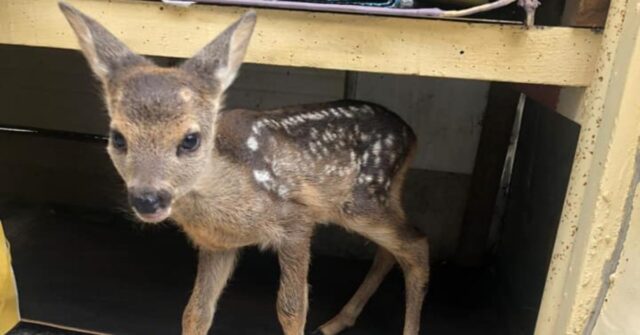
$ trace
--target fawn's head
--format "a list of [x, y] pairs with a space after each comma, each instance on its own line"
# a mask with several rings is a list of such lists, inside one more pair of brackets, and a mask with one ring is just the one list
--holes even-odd
[[60, 3], [60, 8], [75, 31], [82, 50], [91, 68], [102, 84], [104, 97], [110, 118], [110, 134], [108, 152], [117, 170], [127, 185], [130, 203], [139, 218], [147, 222], [160, 222], [170, 215], [172, 203], [192, 189], [211, 161], [215, 132], [214, 126], [217, 114], [222, 105], [225, 91], [233, 81], [243, 60], [257, 18], [253, 11], [248, 12], [192, 57], [176, 68], [161, 68], [142, 56], [135, 54], [97, 22], [65, 3]]

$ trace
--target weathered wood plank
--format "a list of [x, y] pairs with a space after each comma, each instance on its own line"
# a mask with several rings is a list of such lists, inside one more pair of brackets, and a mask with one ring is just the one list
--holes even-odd
[[[257, 30], [248, 53], [247, 62], [292, 66], [472, 79], [574, 86], [584, 86], [590, 83], [594, 72], [594, 57], [601, 42], [601, 34], [587, 29], [561, 28], [536, 28], [528, 30], [516, 25], [421, 19], [417, 19], [259, 9]], [[188, 8], [168, 7], [158, 2], [124, 1], [75, 0], [69, 2], [97, 19], [138, 52], [149, 55], [186, 57], [192, 54], [247, 9], [237, 7], [195, 5]], [[54, 0], [5, 0], [0, 3], [0, 43], [61, 48], [77, 48], [77, 43]]]

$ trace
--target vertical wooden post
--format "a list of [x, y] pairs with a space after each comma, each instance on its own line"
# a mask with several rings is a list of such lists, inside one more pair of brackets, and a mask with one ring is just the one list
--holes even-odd
[[536, 328], [536, 335], [559, 334], [590, 334], [617, 264], [616, 252], [629, 225], [629, 202], [637, 185], [640, 151], [639, 135], [640, 131], [640, 43], [640, 3], [636, 0], [612, 0], [604, 33], [604, 38], [596, 68], [596, 76], [587, 89], [564, 89], [560, 96], [559, 109], [565, 115], [572, 115], [582, 127], [564, 207], [551, 262]]

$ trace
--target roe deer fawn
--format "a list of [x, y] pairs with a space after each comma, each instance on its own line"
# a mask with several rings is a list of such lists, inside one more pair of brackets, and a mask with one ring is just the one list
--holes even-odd
[[318, 328], [315, 334], [334, 335], [353, 325], [364, 306], [397, 260], [404, 273], [406, 290], [405, 335], [418, 335], [421, 311], [429, 274], [427, 241], [425, 236], [406, 223], [401, 201], [403, 181], [415, 149], [415, 134], [399, 117], [378, 105], [352, 101], [296, 106], [264, 111], [222, 109], [225, 92], [234, 80], [242, 62], [256, 21], [256, 13], [249, 11], [191, 58], [176, 68], [163, 68], [134, 53], [97, 22], [65, 3], [59, 5], [77, 35], [82, 50], [102, 86], [110, 121], [109, 155], [128, 188], [129, 200], [134, 212], [144, 222], [155, 223], [170, 218], [183, 230], [199, 250], [197, 278], [182, 320], [183, 335], [206, 335], [212, 323], [217, 301], [235, 265], [239, 248], [251, 245], [274, 249], [278, 254], [281, 273], [277, 304], [278, 318], [285, 335], [303, 335], [305, 326], [308, 302], [307, 278], [310, 259], [310, 241], [315, 224], [334, 223], [370, 239], [379, 246], [371, 269], [353, 297], [334, 318]]

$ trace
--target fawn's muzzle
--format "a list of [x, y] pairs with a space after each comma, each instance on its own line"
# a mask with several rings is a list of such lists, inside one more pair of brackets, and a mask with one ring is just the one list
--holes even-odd
[[130, 204], [135, 210], [139, 214], [143, 216], [158, 214], [163, 212], [168, 208], [171, 203], [171, 195], [169, 192], [162, 190], [140, 189], [129, 189], [129, 200]]

